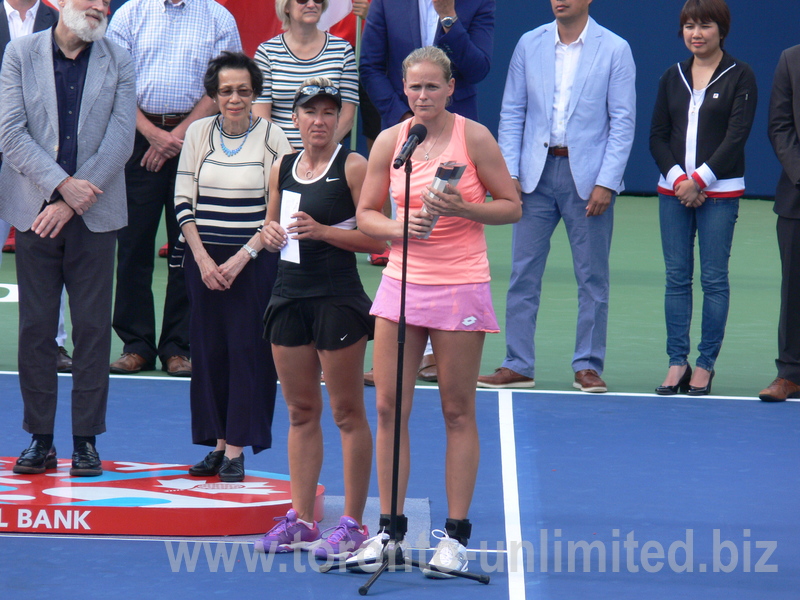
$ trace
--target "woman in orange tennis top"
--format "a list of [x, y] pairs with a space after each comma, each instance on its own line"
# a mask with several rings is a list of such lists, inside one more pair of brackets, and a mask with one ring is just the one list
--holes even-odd
[[[398, 497], [398, 539], [405, 533], [405, 519], [402, 514], [409, 473], [408, 419], [411, 410], [416, 372], [429, 334], [437, 360], [440, 392], [447, 436], [445, 485], [448, 499], [448, 514], [444, 531], [433, 531], [440, 540], [431, 564], [444, 569], [466, 570], [466, 545], [472, 529], [468, 517], [479, 461], [479, 441], [475, 413], [476, 385], [485, 333], [499, 331], [491, 301], [490, 276], [483, 226], [517, 222], [521, 216], [521, 203], [497, 144], [485, 126], [445, 110], [454, 88], [449, 57], [439, 48], [427, 47], [413, 51], [403, 63], [405, 93], [414, 117], [382, 132], [373, 147], [357, 213], [358, 228], [373, 238], [392, 241], [391, 254], [371, 311], [376, 318], [374, 357], [378, 415], [376, 455], [381, 507], [380, 533], [347, 562], [349, 566], [373, 571], [372, 559], [378, 559], [390, 520], [391, 490], [399, 304], [405, 186], [405, 171], [390, 166], [414, 125], [423, 124], [429, 132], [412, 156], [407, 277], [406, 328], [403, 386], [400, 467]], [[429, 188], [441, 162], [456, 161], [467, 166], [456, 189], [449, 185], [440, 193]], [[382, 215], [381, 208], [390, 190], [398, 209], [395, 221]], [[449, 576], [432, 570], [424, 570], [428, 577]], [[487, 191], [494, 200], [486, 202]], [[433, 216], [440, 216], [434, 227]]]

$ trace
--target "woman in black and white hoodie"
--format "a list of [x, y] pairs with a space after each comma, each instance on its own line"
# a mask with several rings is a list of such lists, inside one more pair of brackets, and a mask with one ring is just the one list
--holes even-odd
[[[754, 118], [757, 99], [756, 81], [752, 69], [722, 49], [730, 27], [730, 12], [724, 0], [687, 0], [680, 14], [681, 35], [692, 56], [668, 69], [661, 78], [651, 126], [650, 148], [661, 173], [658, 185], [662, 244], [666, 268], [665, 308], [669, 370], [663, 384], [656, 389], [657, 394], [669, 395], [681, 392], [697, 396], [710, 394], [715, 364], [723, 339], [729, 304], [728, 264], [739, 200], [744, 191], [745, 146]], [[703, 298], [701, 339], [694, 372], [688, 363], [690, 325], [692, 313], [692, 285], [695, 235], [698, 237]]]

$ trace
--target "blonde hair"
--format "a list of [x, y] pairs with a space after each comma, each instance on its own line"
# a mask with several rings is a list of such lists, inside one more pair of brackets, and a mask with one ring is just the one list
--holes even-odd
[[425, 46], [417, 49], [411, 52], [404, 60], [402, 64], [403, 78], [405, 80], [409, 68], [417, 64], [424, 62], [429, 62], [438, 66], [441, 70], [445, 80], [449, 82], [452, 78], [452, 64], [449, 58], [445, 52], [439, 48], [434, 46]]
[[321, 87], [337, 87], [329, 78], [321, 76], [316, 76], [307, 79], [303, 81], [300, 85], [298, 89], [302, 88], [307, 86], [314, 85]]
[[[288, 4], [296, 0], [275, 0], [275, 7], [276, 13], [282, 24], [282, 28], [286, 30], [290, 27], [291, 20], [287, 11]], [[321, 14], [327, 10], [329, 6], [329, 0], [324, 0], [321, 6]], [[310, 2], [314, 0], [306, 0]]]

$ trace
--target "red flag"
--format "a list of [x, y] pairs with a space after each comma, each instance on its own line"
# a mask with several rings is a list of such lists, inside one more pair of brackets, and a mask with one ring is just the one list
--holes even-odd
[[282, 31], [282, 25], [276, 14], [274, 2], [269, 0], [216, 0], [231, 12], [236, 20], [240, 34], [244, 51], [248, 56], [253, 56], [259, 44], [273, 37]]

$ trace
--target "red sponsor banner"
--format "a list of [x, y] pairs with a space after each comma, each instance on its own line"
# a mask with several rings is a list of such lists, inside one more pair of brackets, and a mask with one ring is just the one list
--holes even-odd
[[[192, 477], [187, 474], [188, 465], [103, 461], [104, 474], [99, 477], [73, 477], [69, 475], [71, 460], [60, 459], [57, 470], [35, 475], [13, 474], [14, 458], [0, 458], [0, 532], [139, 535], [156, 536], [214, 536], [259, 534], [271, 529], [275, 517], [284, 516], [291, 506], [290, 486], [288, 476], [249, 470], [243, 482], [223, 483], [216, 477]], [[315, 511], [315, 520], [323, 519], [324, 487], [318, 484]]]

